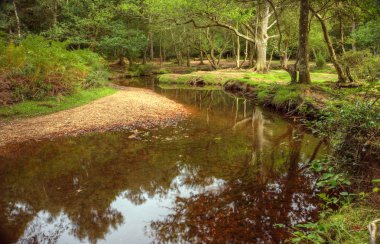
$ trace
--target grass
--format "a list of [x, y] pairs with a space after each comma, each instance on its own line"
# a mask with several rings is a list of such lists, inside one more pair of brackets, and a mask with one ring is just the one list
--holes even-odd
[[[208, 72], [200, 71], [187, 74], [180, 75], [176, 74], [164, 74], [159, 77], [159, 83], [176, 84], [186, 84], [190, 80], [198, 77], [204, 79], [209, 85], [216, 84], [223, 84], [227, 81], [231, 79], [240, 80], [249, 84], [256, 84], [257, 82], [266, 83], [289, 83], [290, 79], [289, 75], [286, 71], [282, 70], [273, 70], [268, 73], [262, 74], [244, 70], [238, 71], [226, 71], [223, 70], [219, 71], [212, 71]], [[322, 83], [328, 81], [333, 81], [337, 80], [337, 75], [332, 73], [327, 73], [321, 72], [325, 70], [318, 70], [311, 73], [311, 78], [314, 83]]]
[[103, 87], [101, 88], [94, 88], [86, 90], [80, 90], [72, 95], [56, 97], [49, 98], [39, 101], [27, 101], [23, 102], [13, 105], [4, 107], [0, 107], [0, 118], [8, 120], [17, 118], [21, 118], [37, 116], [49, 114], [60, 111], [80, 106], [95, 100], [112, 94], [118, 90], [108, 87]]
[[182, 84], [176, 84], [172, 85], [164, 84], [159, 84], [159, 87], [166, 90], [177, 89], [195, 90], [220, 90], [220, 88], [216, 86], [210, 86], [210, 85], [202, 87], [195, 87]]
[[380, 210], [364, 204], [348, 204], [336, 211], [332, 211], [315, 223], [309, 223], [298, 227], [300, 227], [299, 231], [294, 232], [294, 238], [291, 240], [295, 243], [345, 243], [350, 244], [365, 243], [369, 243], [369, 234], [367, 227], [370, 222], [380, 218]]

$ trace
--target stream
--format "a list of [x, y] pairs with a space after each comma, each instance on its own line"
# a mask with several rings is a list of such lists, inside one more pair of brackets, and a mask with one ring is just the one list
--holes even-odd
[[122, 85], [145, 87], [187, 106], [192, 112], [191, 118], [168, 127], [144, 130], [91, 133], [76, 137], [66, 137], [19, 144], [11, 155], [0, 156], [0, 243], [203, 243], [282, 243], [290, 236], [288, 227], [315, 219], [318, 213], [318, 200], [314, 186], [316, 177], [305, 169], [305, 165], [313, 159], [323, 156], [327, 150], [322, 142], [299, 126], [266, 109], [255, 107], [252, 102], [227, 94], [220, 90], [184, 89], [169, 86], [162, 89], [147, 78], [126, 80]]

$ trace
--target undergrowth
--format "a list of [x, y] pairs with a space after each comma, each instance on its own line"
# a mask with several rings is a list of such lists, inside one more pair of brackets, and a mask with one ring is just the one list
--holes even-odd
[[68, 50], [67, 43], [47, 40], [40, 36], [29, 35], [17, 43], [11, 41], [7, 43], [2, 41], [2, 48], [0, 48], [0, 68], [1, 80], [12, 93], [14, 102], [28, 100], [39, 99], [60, 94], [65, 95], [72, 93], [78, 88], [99, 87], [107, 83], [108, 73], [105, 67], [105, 61], [97, 54], [89, 50]]

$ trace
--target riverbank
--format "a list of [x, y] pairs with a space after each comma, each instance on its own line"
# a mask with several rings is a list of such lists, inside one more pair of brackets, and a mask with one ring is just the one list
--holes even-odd
[[273, 108], [290, 116], [297, 116], [311, 118], [316, 118], [320, 116], [322, 111], [328, 107], [341, 107], [347, 104], [351, 104], [370, 97], [376, 97], [380, 86], [380, 81], [371, 83], [359, 83], [343, 85], [339, 85], [335, 82], [338, 77], [330, 69], [311, 72], [312, 84], [308, 85], [296, 84], [289, 84], [290, 77], [286, 71], [282, 70], [273, 70], [266, 74], [257, 73], [247, 70], [232, 70], [230, 69], [207, 72], [199, 71], [188, 74], [165, 74], [158, 76], [159, 83], [163, 86], [172, 85], [176, 86], [201, 87], [207, 86], [222, 87], [226, 91], [241, 96], [256, 100], [261, 105]]
[[336, 83], [336, 74], [324, 71], [311, 73], [312, 85], [289, 84], [289, 75], [283, 70], [274, 70], [267, 74], [259, 74], [249, 71], [223, 70], [208, 72], [194, 72], [190, 74], [164, 74], [158, 77], [160, 86], [187, 87], [191, 89], [203, 87], [217, 87], [237, 96], [255, 100], [259, 104], [281, 112], [287, 116], [304, 121], [313, 132], [324, 137], [331, 143], [331, 154], [326, 160], [326, 164], [320, 170], [320, 197], [323, 203], [318, 222], [306, 223], [295, 227], [292, 231], [294, 236], [291, 242], [298, 243], [310, 242], [321, 243], [325, 242], [350, 243], [366, 242], [369, 238], [368, 225], [373, 221], [380, 218], [380, 208], [379, 187], [380, 167], [376, 161], [380, 152], [379, 135], [379, 122], [378, 118], [379, 106], [377, 102], [379, 95], [380, 82], [362, 82], [345, 84], [341, 85]]
[[0, 124], [0, 146], [4, 146], [8, 144], [17, 143], [33, 139], [40, 139], [60, 136], [65, 135], [75, 135], [91, 131], [102, 131], [119, 128], [147, 127], [156, 126], [164, 126], [183, 118], [189, 114], [184, 106], [146, 89], [130, 88], [126, 88], [118, 91], [113, 95], [107, 96], [82, 106], [48, 115], [24, 119], [17, 119]]

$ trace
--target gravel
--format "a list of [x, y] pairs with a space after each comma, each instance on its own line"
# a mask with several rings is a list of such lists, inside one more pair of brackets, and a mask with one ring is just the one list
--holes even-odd
[[103, 131], [121, 128], [128, 129], [139, 127], [148, 128], [159, 126], [166, 126], [177, 122], [185, 118], [190, 114], [184, 106], [158, 94], [146, 89], [134, 88], [126, 88], [112, 95], [100, 99], [82, 106], [48, 115], [38, 117], [23, 119], [16, 119], [0, 126], [0, 147], [10, 144], [18, 143], [34, 139], [36, 140], [67, 135], [76, 135], [93, 131]]

